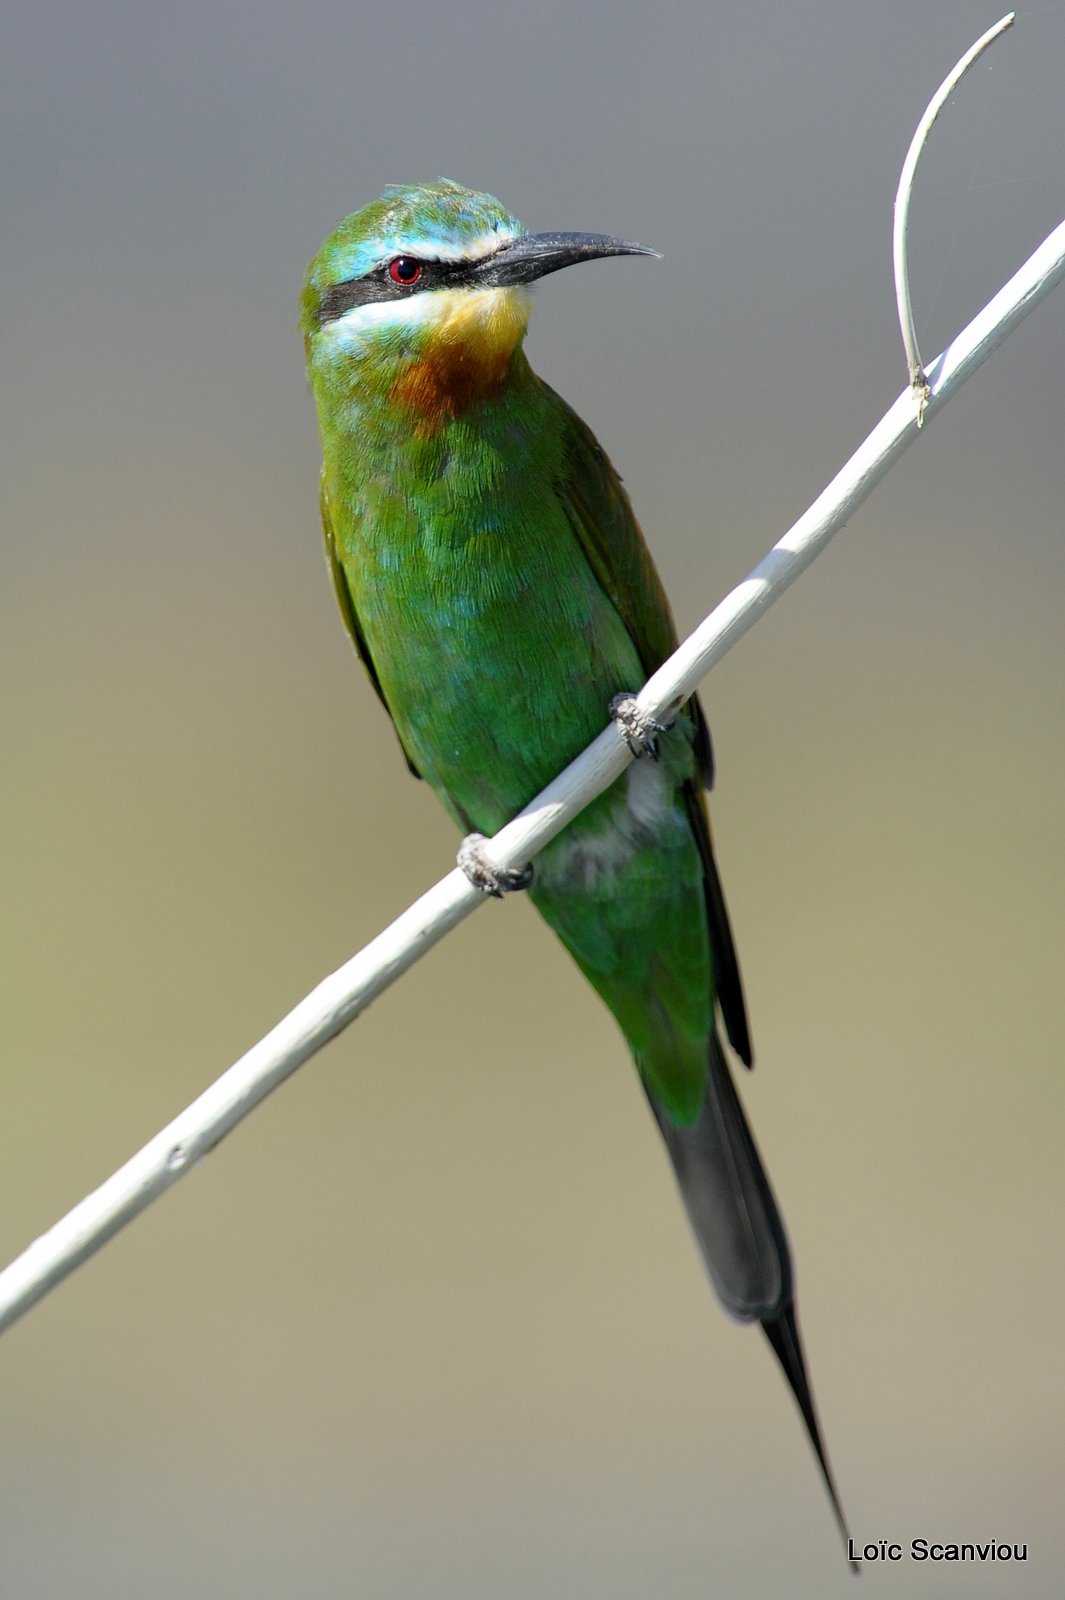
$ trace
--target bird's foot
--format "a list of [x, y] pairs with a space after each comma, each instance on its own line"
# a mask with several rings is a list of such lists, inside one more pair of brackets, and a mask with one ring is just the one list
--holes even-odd
[[657, 736], [667, 731], [666, 725], [641, 710], [634, 695], [622, 692], [614, 696], [608, 707], [609, 714], [625, 740], [633, 756], [638, 759], [644, 756], [655, 762], [659, 759]]
[[485, 853], [486, 836], [480, 833], [471, 833], [464, 838], [457, 854], [457, 864], [472, 885], [484, 893], [500, 899], [506, 893], [527, 889], [533, 881], [534, 869], [532, 863], [516, 868], [499, 867], [489, 861]]

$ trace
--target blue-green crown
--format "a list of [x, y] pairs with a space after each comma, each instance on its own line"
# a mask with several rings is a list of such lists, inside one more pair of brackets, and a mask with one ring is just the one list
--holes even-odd
[[315, 328], [314, 313], [325, 289], [358, 278], [390, 258], [404, 254], [431, 259], [455, 259], [470, 254], [489, 254], [496, 240], [500, 245], [527, 231], [492, 195], [474, 191], [445, 178], [430, 185], [389, 185], [382, 197], [340, 222], [307, 269], [302, 301], [302, 320], [305, 333]]

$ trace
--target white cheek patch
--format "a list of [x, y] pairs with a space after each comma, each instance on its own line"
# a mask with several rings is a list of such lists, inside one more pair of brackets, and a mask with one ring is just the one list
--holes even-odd
[[372, 301], [352, 307], [320, 329], [319, 338], [328, 345], [356, 351], [383, 329], [412, 329], [442, 320], [443, 312], [438, 302], [450, 292], [444, 290], [430, 291], [394, 300]]
[[491, 288], [438, 288], [391, 300], [371, 301], [352, 307], [322, 327], [317, 337], [325, 354], [340, 356], [358, 355], [372, 350], [382, 337], [429, 328], [436, 330], [443, 340], [492, 339], [496, 329], [501, 339], [514, 343], [527, 322], [531, 303], [527, 290], [521, 287], [495, 287]]

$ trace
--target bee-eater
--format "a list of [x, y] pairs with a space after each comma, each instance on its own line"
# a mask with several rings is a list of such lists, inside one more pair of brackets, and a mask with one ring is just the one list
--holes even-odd
[[[726, 1064], [717, 1015], [738, 1058], [749, 1067], [752, 1055], [739, 970], [715, 862], [703, 792], [712, 780], [711, 745], [702, 708], [693, 697], [669, 730], [635, 726], [624, 701], [676, 646], [669, 605], [620, 479], [589, 429], [531, 369], [523, 350], [533, 281], [574, 263], [612, 255], [655, 254], [621, 239], [588, 233], [530, 233], [492, 197], [445, 181], [398, 187], [340, 223], [307, 269], [300, 318], [322, 441], [321, 510], [327, 556], [343, 618], [413, 772], [427, 780], [467, 838], [459, 859], [475, 882], [494, 893], [523, 886], [615, 1016], [631, 1049], [711, 1279], [729, 1314], [761, 1322], [798, 1403], [842, 1530], [843, 1519], [817, 1420], [796, 1317], [790, 1256], [783, 1223]], [[540, 853], [532, 873], [493, 874], [476, 842], [508, 821], [599, 732], [611, 713], [642, 757]]]

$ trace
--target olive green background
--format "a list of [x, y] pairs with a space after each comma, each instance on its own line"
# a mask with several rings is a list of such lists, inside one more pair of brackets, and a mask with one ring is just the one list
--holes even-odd
[[[530, 227], [609, 230], [661, 248], [664, 260], [607, 262], [544, 283], [529, 344], [534, 364], [590, 421], [625, 476], [685, 628], [743, 576], [836, 470], [904, 384], [890, 275], [891, 198], [914, 123], [947, 68], [997, 14], [983, 4], [545, 2], [541, 4], [39, 4], [9, 11], [0, 58], [1, 899], [3, 907], [1, 1257], [10, 1258], [146, 1140], [309, 989], [451, 865], [456, 839], [429, 792], [412, 782], [336, 617], [316, 527], [317, 443], [294, 318], [302, 268], [336, 219], [396, 182], [447, 174], [497, 193]], [[0, 1342], [0, 1589], [14, 1600], [334, 1597], [828, 1597], [853, 1593], [796, 1416], [759, 1334], [728, 1324], [708, 1291], [616, 1028], [525, 904], [486, 906], [189, 1176]], [[1061, 1593], [1063, 1438], [1063, 696], [1065, 291], [1057, 291], [926, 432], [822, 560], [722, 665], [705, 689], [720, 760], [714, 822], [749, 992], [759, 1064], [744, 1091], [793, 1234], [810, 1360], [855, 1539], [1027, 1540], [1027, 1566], [867, 1568], [870, 1594], [1050, 1597]], [[912, 279], [926, 353], [940, 349], [1065, 214], [1064, 7], [1035, 7], [955, 96], [928, 151], [915, 204]]]

